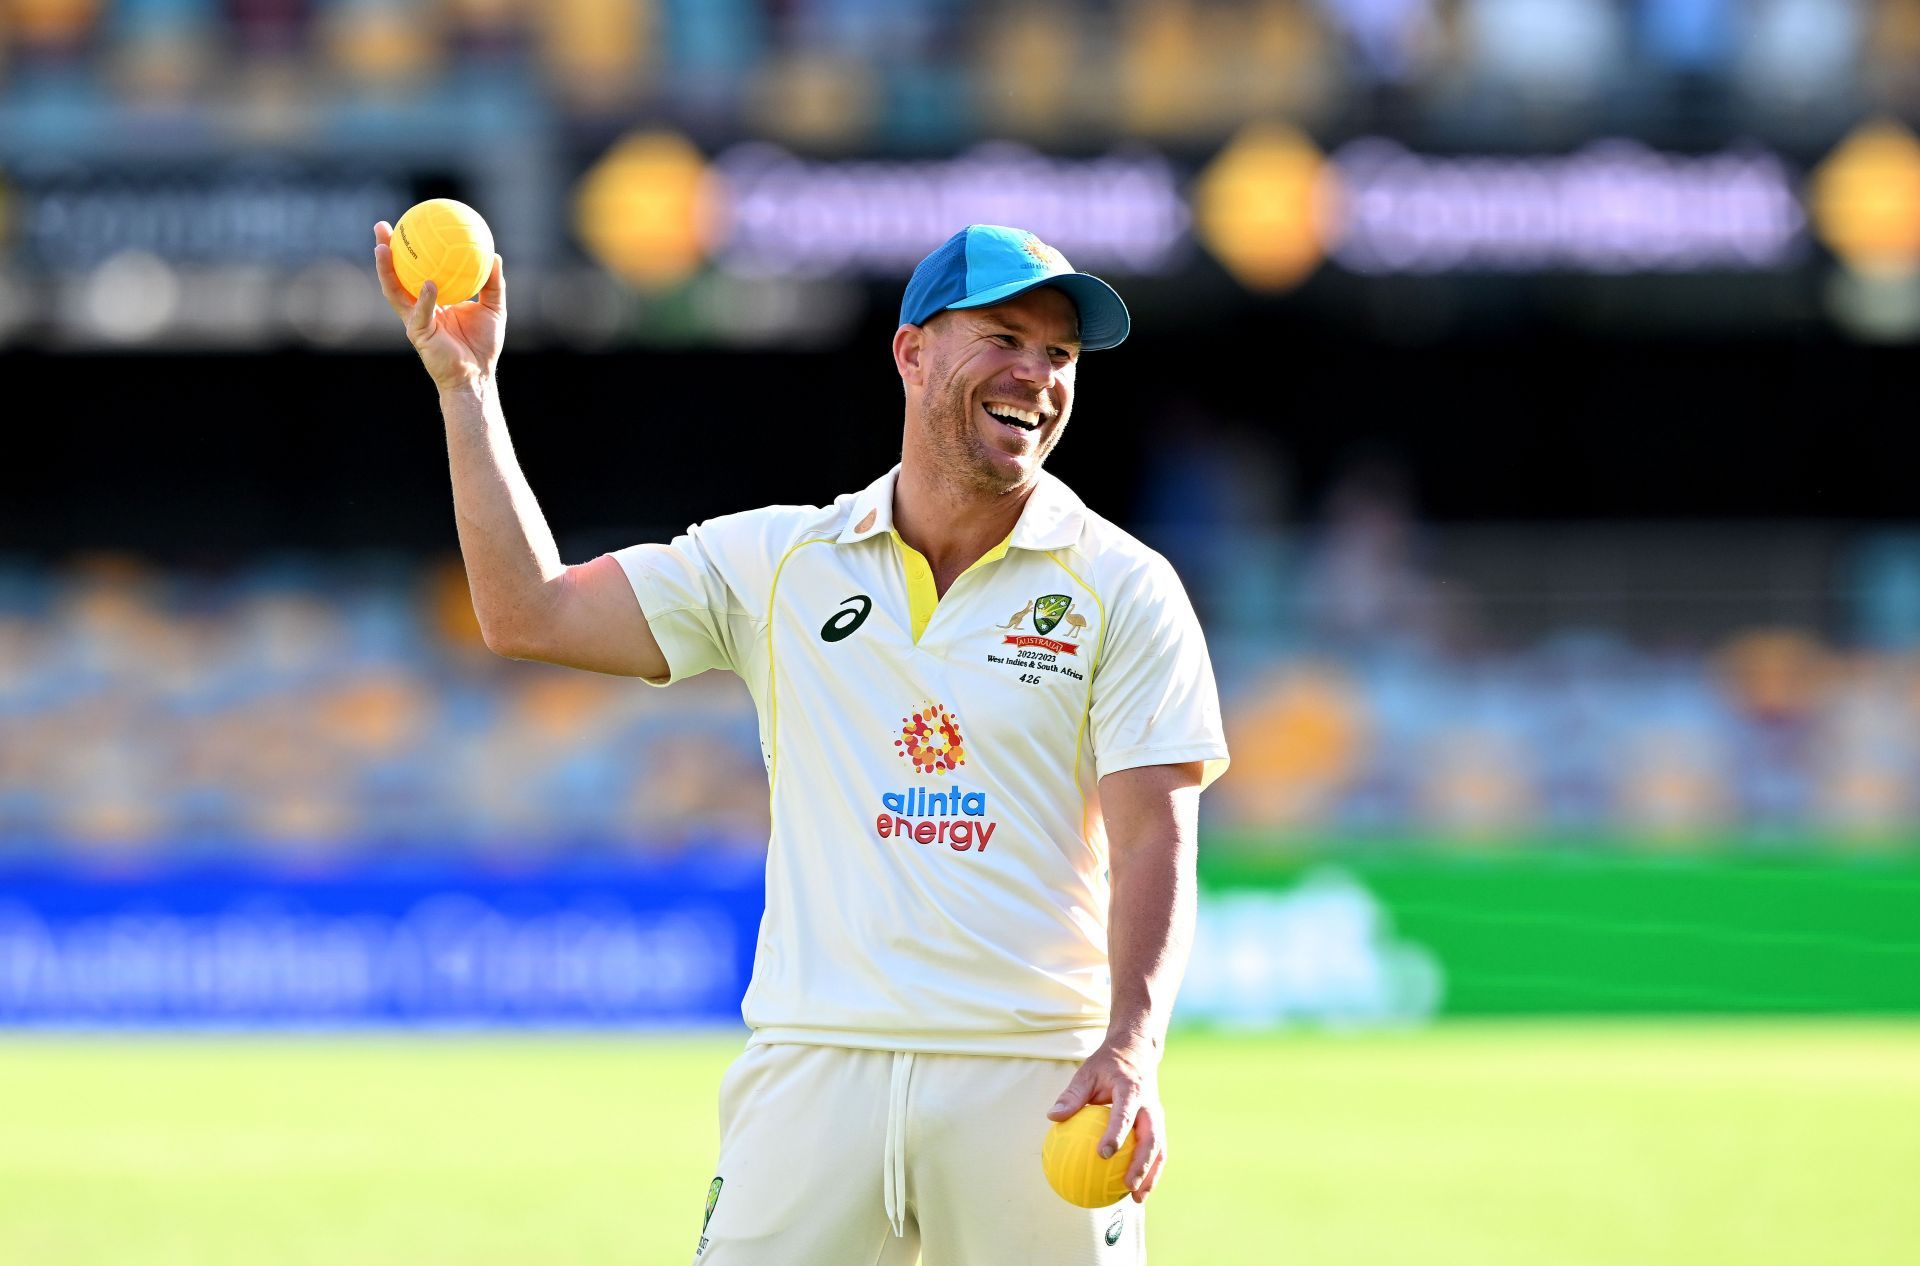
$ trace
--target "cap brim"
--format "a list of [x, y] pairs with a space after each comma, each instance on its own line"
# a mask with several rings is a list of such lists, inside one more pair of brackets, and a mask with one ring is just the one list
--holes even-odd
[[1075, 304], [1078, 311], [1081, 349], [1085, 351], [1104, 350], [1123, 342], [1130, 331], [1130, 315], [1119, 295], [1108, 283], [1092, 275], [1078, 272], [1058, 274], [1030, 281], [1020, 281], [992, 288], [947, 306], [952, 309], [968, 309], [990, 306], [1036, 288], [1050, 286], [1062, 290]]

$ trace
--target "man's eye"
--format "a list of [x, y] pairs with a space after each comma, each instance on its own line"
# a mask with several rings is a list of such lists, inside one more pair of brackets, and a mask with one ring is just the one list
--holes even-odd
[[992, 336], [1004, 346], [1010, 347], [1015, 346], [1016, 342], [1012, 335], [1001, 333]]

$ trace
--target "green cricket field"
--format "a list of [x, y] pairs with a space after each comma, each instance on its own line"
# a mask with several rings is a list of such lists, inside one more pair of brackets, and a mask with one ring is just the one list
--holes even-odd
[[[1256, 1037], [1176, 1033], [1163, 1072], [1171, 1160], [1147, 1209], [1152, 1261], [1159, 1266], [1894, 1266], [1920, 1260], [1920, 1024], [1892, 1022], [1704, 1022], [1453, 1023], [1409, 1033]], [[692, 1260], [716, 1147], [715, 1090], [741, 1037], [508, 1037], [502, 1036], [154, 1037], [13, 1035], [0, 1038], [0, 1264], [34, 1266], [645, 1266]], [[812, 1163], [805, 1139], [794, 1139], [794, 1164]]]

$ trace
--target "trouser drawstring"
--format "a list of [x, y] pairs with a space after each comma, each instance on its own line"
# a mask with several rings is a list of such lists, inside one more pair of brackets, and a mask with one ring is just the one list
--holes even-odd
[[885, 1151], [883, 1158], [883, 1202], [894, 1236], [905, 1236], [906, 1183], [905, 1143], [907, 1097], [913, 1058], [910, 1053], [900, 1052], [894, 1054], [891, 1073]]

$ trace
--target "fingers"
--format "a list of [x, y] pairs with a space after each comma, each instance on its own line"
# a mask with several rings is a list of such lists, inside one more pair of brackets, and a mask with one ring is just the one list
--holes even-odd
[[503, 259], [497, 252], [493, 258], [491, 271], [478, 296], [478, 301], [493, 312], [505, 314], [505, 288]]
[[1070, 1118], [1088, 1102], [1092, 1092], [1093, 1080], [1086, 1072], [1084, 1066], [1076, 1072], [1059, 1098], [1047, 1114], [1050, 1119], [1061, 1121]]
[[384, 296], [397, 315], [405, 319], [416, 300], [398, 281], [393, 269], [390, 247], [378, 246], [375, 255], [376, 273]]
[[1167, 1158], [1167, 1153], [1163, 1148], [1156, 1157], [1143, 1182], [1133, 1195], [1135, 1203], [1144, 1203], [1147, 1196], [1156, 1186], [1158, 1178]]
[[431, 335], [435, 322], [437, 285], [430, 279], [422, 284], [421, 293], [406, 316], [406, 326], [409, 339], [417, 347]]
[[[1133, 1125], [1135, 1116], [1140, 1110], [1140, 1096], [1137, 1088], [1122, 1081], [1115, 1087], [1109, 1124], [1100, 1144], [1100, 1155], [1104, 1158], [1110, 1158], [1119, 1148], [1120, 1143]], [[1136, 1156], [1139, 1145], [1136, 1141]]]
[[[1159, 1137], [1154, 1115], [1150, 1110], [1143, 1109], [1138, 1112], [1133, 1128], [1134, 1142], [1132, 1157], [1126, 1175], [1126, 1184], [1131, 1190], [1138, 1191], [1159, 1152]], [[1119, 1137], [1125, 1137], [1123, 1132]]]
[[383, 295], [396, 314], [406, 320], [416, 299], [404, 289], [399, 282], [392, 263], [391, 233], [385, 221], [375, 225], [376, 246], [374, 252], [376, 274]]

